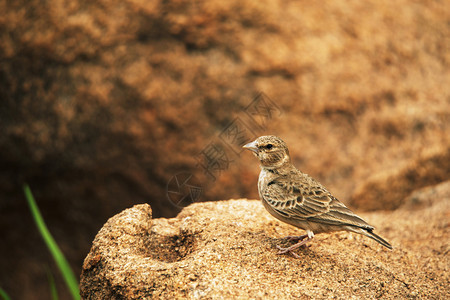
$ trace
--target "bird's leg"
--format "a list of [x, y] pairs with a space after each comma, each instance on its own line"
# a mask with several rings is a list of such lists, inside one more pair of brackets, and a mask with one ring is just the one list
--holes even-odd
[[305, 235], [297, 236], [287, 236], [283, 238], [290, 240], [288, 241], [301, 241], [307, 237], [308, 236], [306, 233]]
[[[291, 253], [294, 257], [299, 258], [300, 258], [296, 253], [292, 252], [294, 250], [302, 246], [306, 245], [306, 243], [312, 240], [314, 236], [314, 233], [311, 231], [307, 230], [307, 234], [301, 239], [301, 241], [296, 244], [286, 248], [283, 248], [277, 245], [277, 248], [281, 251], [277, 253], [280, 254]], [[303, 239], [305, 238], [306, 236], [306, 239]]]

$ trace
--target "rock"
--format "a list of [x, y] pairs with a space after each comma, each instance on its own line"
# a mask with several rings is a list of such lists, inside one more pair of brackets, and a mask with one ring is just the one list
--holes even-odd
[[348, 233], [321, 234], [316, 236], [309, 248], [298, 250], [301, 260], [288, 255], [277, 255], [276, 245], [290, 245], [281, 237], [300, 233], [295, 228], [277, 221], [266, 212], [259, 201], [237, 200], [197, 203], [185, 208], [176, 218], [168, 219], [159, 218], [151, 220], [150, 206], [146, 204], [134, 206], [111, 218], [98, 233], [83, 265], [80, 288], [83, 299], [204, 298], [350, 298], [406, 298], [410, 297], [427, 298], [446, 298], [450, 295], [449, 278], [449, 198], [433, 202], [432, 206], [417, 211], [403, 210], [381, 213], [363, 213], [363, 217], [377, 228], [377, 232], [393, 244], [394, 250], [390, 251], [371, 240], [359, 235]]
[[[350, 201], [350, 205], [357, 208], [367, 210], [393, 210], [412, 200], [407, 198], [412, 192], [427, 186], [431, 186], [450, 179], [450, 145], [447, 147], [439, 147], [435, 149], [429, 149], [426, 153], [410, 163], [405, 167], [398, 169], [388, 169], [383, 172], [377, 173], [356, 189]], [[420, 195], [424, 192], [419, 191]]]
[[[243, 173], [241, 157], [224, 145], [229, 162], [214, 174], [216, 183], [206, 176], [199, 163], [202, 151], [211, 143], [221, 143], [219, 135], [237, 119], [246, 124], [244, 137], [251, 138], [262, 133], [274, 133], [284, 138], [291, 147], [293, 158], [301, 170], [316, 177], [334, 191], [338, 188], [342, 201], [347, 201], [356, 187], [363, 186], [370, 176], [415, 160], [422, 150], [437, 146], [448, 146], [450, 81], [449, 69], [447, 11], [444, 4], [419, 1], [414, 5], [387, 1], [372, 1], [363, 5], [336, 3], [302, 6], [275, 1], [256, 5], [250, 1], [233, 1], [225, 6], [219, 1], [192, 3], [183, 0], [179, 5], [164, 2], [146, 3], [130, 1], [123, 5], [111, 0], [103, 0], [86, 3], [75, 1], [68, 7], [49, 2], [30, 0], [23, 6], [15, 2], [7, 2], [2, 9], [5, 13], [0, 22], [4, 36], [0, 41], [0, 93], [2, 100], [0, 110], [0, 148], [0, 196], [15, 208], [21, 183], [27, 181], [44, 196], [43, 207], [53, 208], [51, 200], [65, 198], [65, 204], [85, 215], [87, 226], [98, 227], [95, 217], [100, 215], [104, 218], [136, 203], [150, 202], [155, 216], [174, 216], [180, 209], [165, 200], [167, 183], [179, 172], [187, 172], [202, 178], [203, 200], [258, 196], [248, 176], [257, 173], [256, 166]], [[271, 119], [258, 127], [245, 109], [262, 90], [277, 106]], [[79, 199], [89, 199], [91, 204], [78, 208]], [[261, 105], [261, 115], [268, 114]]]
[[405, 200], [405, 202], [402, 206], [403, 209], [416, 210], [420, 209], [424, 209], [433, 205], [434, 203], [442, 201], [441, 199], [450, 199], [450, 181], [447, 181], [440, 184], [423, 188], [415, 191], [408, 196]]
[[[378, 189], [389, 192], [390, 183], [371, 184], [374, 175], [401, 168], [415, 162], [424, 150], [437, 147], [448, 148], [450, 127], [449, 9], [446, 1], [392, 1], [388, 0], [307, 2], [273, 0], [267, 1], [116, 1], [112, 0], [70, 1], [13, 0], [0, 2], [0, 225], [3, 246], [0, 255], [0, 269], [12, 271], [0, 273], [1, 286], [17, 299], [50, 299], [45, 265], [49, 265], [55, 275], [59, 273], [34, 227], [20, 186], [29, 182], [51, 231], [77, 274], [94, 236], [109, 217], [138, 203], [150, 203], [155, 217], [173, 217], [191, 200], [175, 203], [167, 197], [169, 181], [181, 172], [194, 175], [202, 191], [199, 201], [248, 197], [257, 198], [256, 181], [258, 167], [250, 154], [242, 155], [233, 147], [241, 142], [240, 129], [245, 128], [243, 137], [270, 133], [278, 135], [288, 143], [295, 166], [319, 180], [346, 204], [357, 188], [376, 195]], [[218, 143], [228, 158], [214, 172], [215, 182], [202, 167], [204, 150]], [[257, 106], [259, 114], [253, 116], [250, 104], [261, 91], [277, 106]], [[405, 189], [393, 202], [396, 208], [411, 191], [410, 181], [399, 180], [398, 190]], [[56, 283], [63, 299], [66, 295], [63, 280], [57, 276]], [[371, 201], [354, 204], [362, 209], [373, 209]], [[221, 137], [232, 141], [231, 150]]]

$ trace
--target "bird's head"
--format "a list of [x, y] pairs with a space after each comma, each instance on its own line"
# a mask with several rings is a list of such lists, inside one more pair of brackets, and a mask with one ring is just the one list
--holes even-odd
[[271, 136], [262, 136], [258, 138], [254, 141], [247, 144], [242, 147], [251, 151], [252, 151], [259, 160], [262, 167], [269, 169], [279, 168], [285, 164], [290, 162], [290, 158], [288, 149], [286, 143], [278, 137], [270, 135]]

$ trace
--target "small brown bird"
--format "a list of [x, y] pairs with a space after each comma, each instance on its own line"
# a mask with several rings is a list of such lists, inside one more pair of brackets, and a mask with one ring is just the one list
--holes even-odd
[[289, 239], [298, 241], [298, 243], [288, 248], [276, 247], [280, 250], [279, 254], [290, 253], [298, 258], [299, 256], [291, 251], [304, 245], [314, 237], [314, 233], [319, 233], [339, 231], [349, 231], [364, 235], [376, 241], [387, 248], [392, 249], [391, 245], [385, 240], [373, 232], [374, 228], [350, 210], [318, 182], [308, 175], [298, 170], [291, 162], [287, 145], [279, 138], [275, 136], [261, 136], [254, 141], [243, 146], [243, 148], [251, 150], [260, 161], [261, 170], [258, 182], [258, 191], [264, 206], [268, 212], [278, 219], [289, 224], [305, 230], [307, 234], [300, 236], [290, 236]]

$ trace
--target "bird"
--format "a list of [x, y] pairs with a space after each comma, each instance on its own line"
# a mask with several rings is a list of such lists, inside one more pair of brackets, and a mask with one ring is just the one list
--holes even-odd
[[313, 239], [315, 234], [339, 231], [348, 231], [364, 235], [376, 241], [382, 245], [392, 250], [391, 244], [381, 237], [374, 233], [374, 227], [370, 225], [360, 217], [354, 213], [328, 191], [323, 185], [307, 174], [300, 171], [292, 164], [287, 145], [281, 138], [273, 135], [259, 137], [252, 142], [245, 144], [243, 148], [251, 151], [259, 160], [261, 169], [258, 181], [258, 191], [264, 207], [274, 217], [284, 222], [306, 231], [306, 235], [296, 236], [287, 236], [289, 240], [298, 242], [290, 247], [284, 248], [277, 246], [280, 254], [291, 253], [294, 257], [300, 258], [293, 250], [303, 246]]

